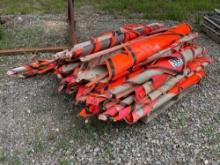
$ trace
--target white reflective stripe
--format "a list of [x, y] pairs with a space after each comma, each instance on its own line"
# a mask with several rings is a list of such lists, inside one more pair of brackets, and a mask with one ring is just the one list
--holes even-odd
[[10, 71], [17, 73], [25, 72], [26, 70], [26, 68], [24, 67], [17, 67], [19, 68], [15, 68]]
[[191, 34], [187, 35], [180, 39], [180, 42], [188, 42], [193, 40], [198, 37], [198, 33], [189, 33]]
[[111, 93], [116, 94], [117, 94], [129, 89], [132, 85], [130, 84], [123, 84], [123, 86], [121, 85], [117, 87], [112, 89], [111, 92]]
[[144, 107], [140, 108], [136, 111], [132, 112], [135, 113], [140, 117], [140, 118], [144, 116], [145, 116], [145, 114], [143, 108]]
[[171, 99], [177, 95], [173, 93], [169, 93], [167, 94], [166, 94], [160, 97], [160, 98], [156, 103], [153, 108], [153, 110], [161, 106], [167, 102]]
[[150, 100], [155, 100], [157, 98], [161, 95], [165, 93], [170, 89], [186, 75], [182, 74], [180, 75], [178, 75], [175, 77], [170, 78], [166, 83], [156, 90], [149, 94], [149, 97], [152, 99]]
[[128, 97], [121, 101], [123, 103], [129, 105], [134, 101], [134, 97], [132, 95]]
[[158, 75], [164, 73], [158, 70], [153, 69], [149, 69], [141, 73], [135, 77], [130, 79], [129, 82], [132, 82], [140, 84], [145, 82], [149, 80], [152, 76]]
[[[136, 84], [141, 84], [150, 79], [151, 77], [155, 75], [162, 74], [162, 72], [161, 71], [157, 71], [152, 69], [151, 71], [150, 69], [146, 71], [141, 73], [134, 78], [130, 79], [129, 82]], [[118, 86], [111, 90], [112, 94], [114, 92], [116, 94], [123, 91], [121, 90], [123, 87], [123, 90], [127, 90], [132, 86], [129, 84], [126, 85], [126, 84], [127, 83], [123, 84], [119, 86]]]
[[153, 82], [147, 82], [142, 85], [144, 89], [146, 94], [147, 94], [153, 90], [152, 83]]
[[[171, 99], [177, 95], [178, 94], [172, 93], [168, 93], [164, 95], [163, 95], [159, 98], [154, 106], [154, 110], [155, 109], [159, 107]], [[209, 64], [206, 62], [202, 64], [204, 65], [202, 66], [206, 66]], [[198, 67], [197, 70], [198, 71], [202, 69], [202, 67]]]
[[118, 93], [115, 95], [117, 99], [119, 99], [123, 97], [127, 96], [132, 93], [135, 89], [135, 88], [136, 87], [132, 86], [130, 88], [119, 93]]

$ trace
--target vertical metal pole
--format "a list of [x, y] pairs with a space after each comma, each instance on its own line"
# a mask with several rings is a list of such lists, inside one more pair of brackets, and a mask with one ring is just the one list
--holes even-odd
[[76, 39], [75, 26], [74, 11], [74, 0], [68, 0], [68, 19], [69, 27], [69, 31], [71, 46], [74, 46], [76, 43]]

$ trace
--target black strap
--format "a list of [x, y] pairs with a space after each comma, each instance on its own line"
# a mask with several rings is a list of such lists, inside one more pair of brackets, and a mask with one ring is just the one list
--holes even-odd
[[96, 42], [94, 38], [91, 38], [90, 40], [91, 42], [93, 47], [89, 54], [93, 53], [95, 51], [96, 47]]
[[115, 69], [111, 58], [110, 58], [107, 60], [112, 71], [112, 77], [116, 76], [115, 75]]
[[130, 54], [132, 55], [133, 61], [134, 63], [133, 64], [134, 66], [137, 62], [137, 59], [136, 55], [130, 46], [127, 46], [125, 47], [126, 49], [129, 53]]

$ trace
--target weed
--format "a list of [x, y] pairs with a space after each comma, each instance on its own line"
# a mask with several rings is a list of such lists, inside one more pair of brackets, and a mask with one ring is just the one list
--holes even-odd
[[210, 126], [208, 127], [200, 128], [198, 131], [200, 135], [210, 135], [214, 132], [214, 128]]
[[0, 48], [7, 48], [24, 47], [32, 47], [39, 46], [41, 43], [42, 45], [43, 38], [42, 40], [43, 36], [39, 34], [42, 34], [43, 32], [41, 31], [43, 30], [38, 27], [33, 27], [35, 28], [21, 28], [11, 29], [4, 32], [4, 37], [1, 41], [0, 44]]
[[97, 142], [96, 129], [92, 126], [89, 124], [91, 123], [84, 125], [83, 125], [78, 128], [75, 128], [71, 129], [72, 135], [71, 133], [72, 138], [76, 140], [78, 142], [82, 144], [85, 143], [89, 144], [93, 144]]
[[0, 25], [0, 42], [3, 38], [4, 32], [4, 29], [2, 25]]
[[220, 133], [218, 132], [217, 131], [217, 126], [212, 124], [208, 125], [210, 126], [204, 127], [199, 129], [198, 132], [201, 137], [208, 137], [208, 141], [210, 145], [215, 145], [220, 143]]
[[7, 157], [7, 156], [6, 152], [2, 149], [0, 149], [0, 163], [5, 161]]
[[22, 164], [20, 159], [18, 155], [14, 155], [10, 157], [9, 160], [9, 164], [12, 165], [21, 165]]
[[79, 164], [77, 161], [73, 160], [66, 160], [63, 159], [59, 160], [59, 165], [75, 165]]
[[215, 133], [217, 134], [213, 134], [211, 137], [209, 141], [211, 145], [215, 145], [220, 144], [220, 133]]
[[39, 137], [37, 137], [33, 140], [32, 144], [34, 152], [38, 153], [42, 152], [45, 148], [45, 145]]
[[59, 160], [59, 164], [62, 165], [69, 165], [69, 164], [68, 160]]
[[60, 138], [59, 138], [54, 146], [55, 150], [55, 151], [59, 151], [60, 149], [65, 150], [68, 148], [69, 144], [69, 142], [66, 138], [62, 137]]

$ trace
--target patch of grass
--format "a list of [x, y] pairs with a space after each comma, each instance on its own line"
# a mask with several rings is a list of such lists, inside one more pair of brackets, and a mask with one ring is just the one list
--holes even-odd
[[[31, 13], [34, 14], [48, 14], [65, 13], [67, 9], [67, 1], [65, 0], [19, 0], [13, 1], [5, 0], [1, 0], [0, 7], [0, 14], [5, 14], [3, 15], [12, 14], [16, 15], [20, 14], [22, 15]], [[76, 3], [76, 5], [77, 7], [85, 3], [87, 3], [90, 1], [88, 0], [77, 0]]]
[[209, 135], [213, 134], [214, 130], [214, 127], [210, 126], [206, 127], [204, 127], [199, 129], [198, 131], [200, 135]]
[[28, 156], [32, 153], [32, 149], [28, 148], [27, 148], [23, 150], [16, 150], [11, 152], [8, 150], [0, 148], [0, 165], [6, 164], [13, 165], [19, 165], [24, 164], [23, 161], [26, 157], [30, 157]]
[[[47, 34], [46, 34], [44, 30], [41, 26], [27, 27], [19, 27], [21, 26], [9, 29], [3, 29], [2, 35], [2, 39], [0, 39], [0, 47], [1, 49], [8, 48], [26, 48], [39, 47], [54, 46], [54, 36], [56, 39], [56, 36], [51, 33]], [[61, 43], [55, 43], [58, 45]], [[1, 31], [0, 34], [1, 36]]]
[[91, 127], [90, 123], [88, 124], [78, 126], [80, 127], [75, 128], [71, 128], [71, 137], [79, 143], [82, 144], [88, 143], [86, 144], [92, 144], [97, 143], [97, 136], [94, 134], [96, 134], [96, 130], [92, 125]]
[[0, 42], [2, 39], [4, 34], [4, 30], [5, 30], [1, 24], [0, 27]]
[[[96, 6], [103, 10], [109, 11], [115, 15], [125, 15], [132, 18], [132, 13], [137, 13], [138, 15], [134, 17], [140, 17], [149, 19], [172, 20], [187, 20], [191, 19], [192, 15], [200, 11], [210, 11], [214, 9], [220, 7], [220, 0], [180, 0], [176, 1], [172, 0], [158, 0], [154, 1], [150, 0], [113, 0], [109, 1], [103, 0], [77, 0], [76, 5], [77, 7], [84, 4], [91, 4]], [[27, 14], [31, 13], [35, 14], [56, 13], [66, 13], [67, 3], [65, 0], [17, 0], [15, 1], [1, 0], [0, 9], [0, 14]]]
[[43, 151], [45, 148], [45, 143], [38, 137], [37, 137], [33, 140], [32, 145], [33, 149], [35, 153], [39, 153]]
[[218, 132], [217, 131], [217, 126], [210, 124], [212, 125], [210, 125], [206, 127], [200, 128], [198, 131], [199, 135], [203, 137], [208, 137], [208, 141], [210, 145], [215, 145], [220, 143], [220, 133]]
[[105, 162], [105, 164], [108, 164], [108, 160], [110, 160], [114, 159], [113, 152], [113, 148], [112, 144], [108, 143], [108, 145], [107, 143], [104, 149], [104, 153], [103, 158]]
[[22, 164], [20, 159], [17, 155], [13, 155], [15, 156], [10, 157], [9, 162], [10, 165], [21, 165]]
[[212, 135], [209, 141], [211, 145], [215, 145], [220, 144], [220, 133], [215, 133], [217, 134]]
[[0, 14], [27, 14], [32, 13], [36, 14], [51, 13], [57, 13], [64, 12], [66, 7], [66, 1], [62, 0], [17, 0], [15, 1], [1, 0], [0, 9]]
[[43, 37], [44, 36], [40, 35], [41, 33], [42, 35], [43, 31], [42, 29], [38, 27], [33, 27], [35, 28], [21, 28], [11, 29], [4, 32], [4, 36], [3, 37], [1, 41], [0, 39], [0, 48], [8, 48], [25, 47], [35, 47], [41, 45], [42, 45]]
[[[123, 14], [128, 16], [132, 13], [136, 13], [141, 14], [143, 18], [151, 19], [172, 20], [186, 20], [191, 19], [192, 15], [193, 15], [199, 11], [209, 11], [220, 7], [220, 1], [218, 0], [181, 0], [176, 1], [170, 0], [159, 0], [155, 1], [145, 0], [113, 0], [109, 1], [99, 0], [99, 2], [101, 9], [107, 10], [115, 14]], [[92, 0], [92, 2], [97, 2], [97, 0]]]
[[62, 165], [69, 165], [69, 164], [68, 160], [59, 160], [59, 164]]
[[68, 149], [69, 143], [69, 142], [66, 138], [62, 137], [63, 138], [59, 138], [57, 141], [54, 146], [54, 152], [61, 150], [60, 149], [64, 150]]
[[71, 127], [68, 132], [70, 133], [69, 137], [75, 141], [80, 144], [89, 144], [93, 145], [98, 144], [99, 140], [106, 137], [107, 136], [111, 133], [111, 128], [113, 127], [106, 126], [106, 124], [99, 121], [95, 119], [90, 119], [88, 123], [86, 125], [83, 120], [82, 122], [84, 123], [79, 122], [81, 123], [77, 124], [77, 127]]
[[68, 160], [62, 159], [60, 160], [59, 161], [59, 165], [76, 165], [81, 164], [79, 163], [75, 160]]
[[0, 164], [4, 162], [5, 161], [7, 157], [7, 153], [2, 149], [0, 149]]

